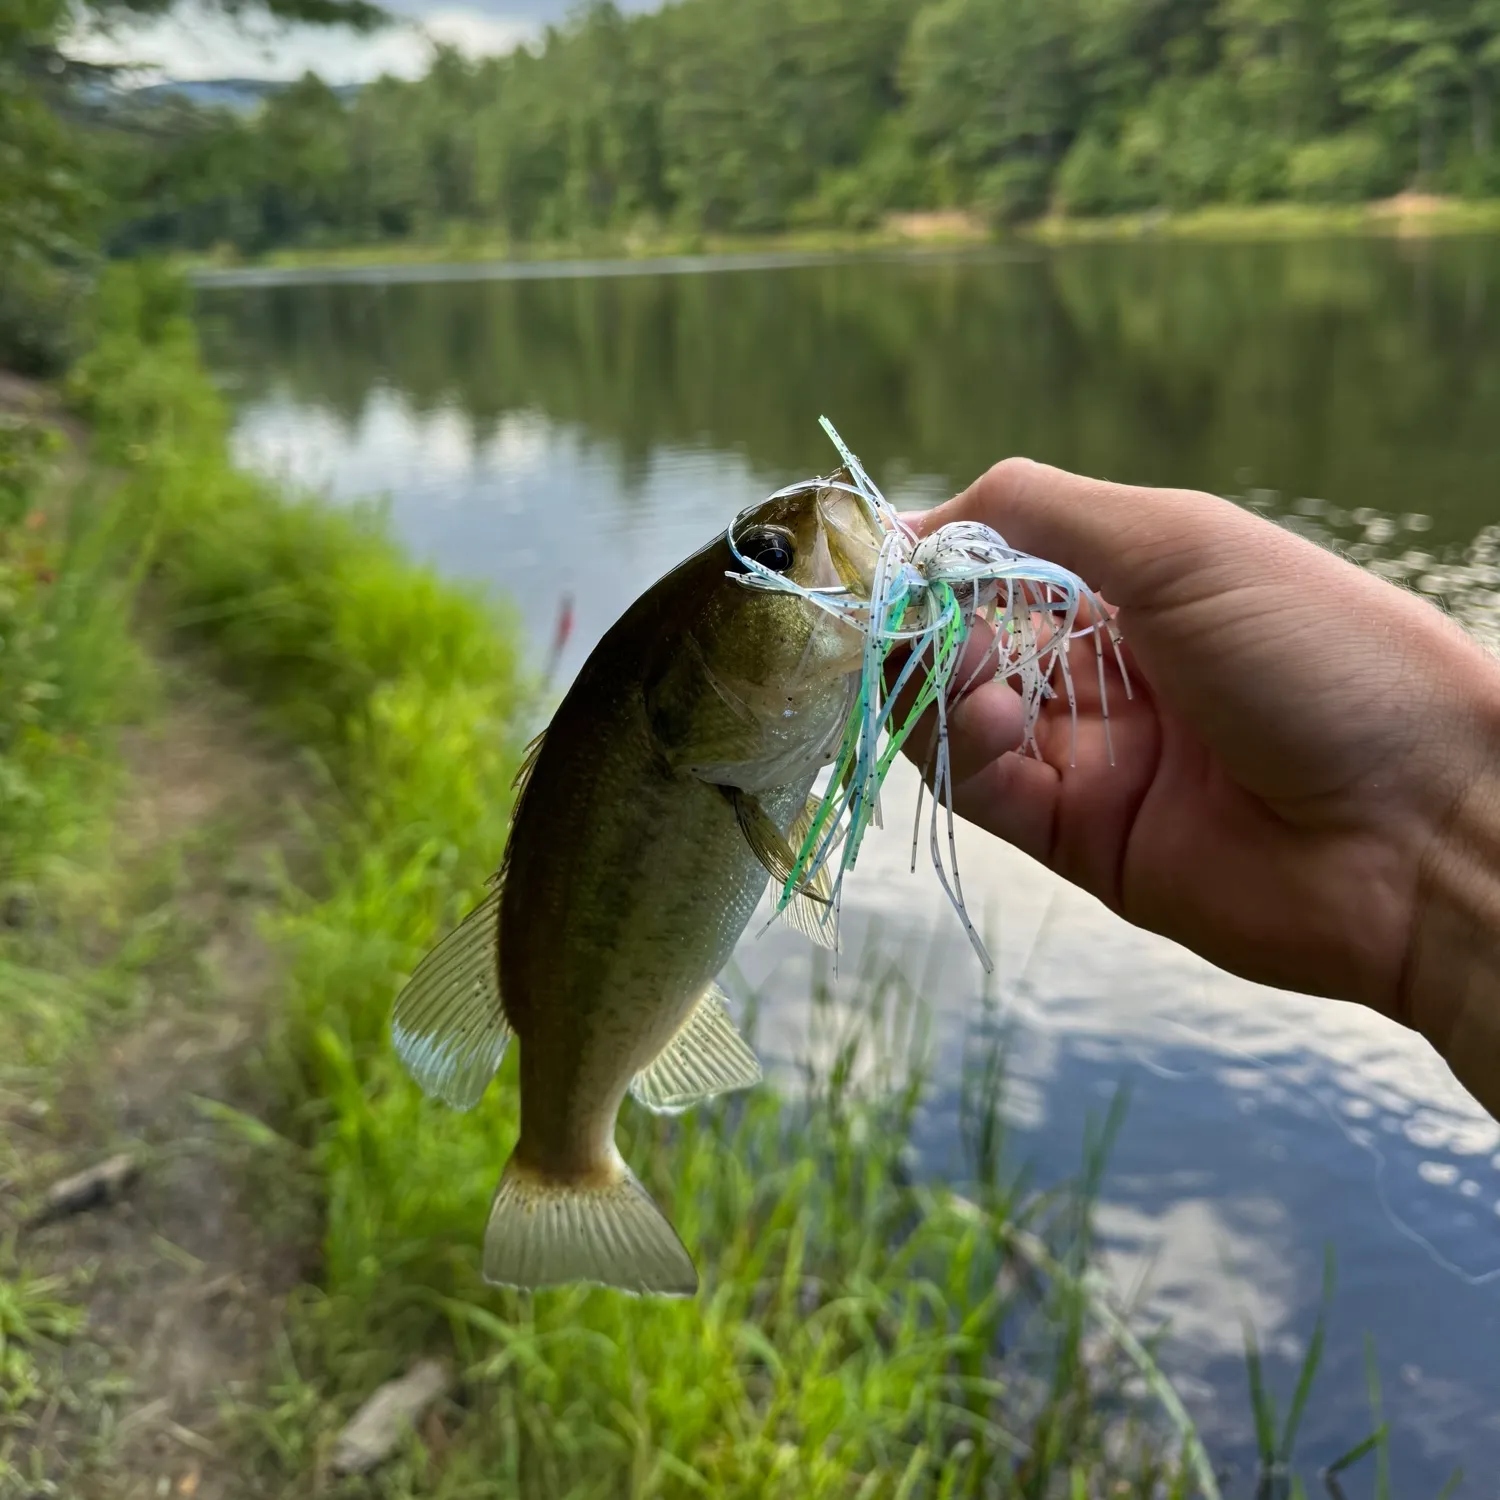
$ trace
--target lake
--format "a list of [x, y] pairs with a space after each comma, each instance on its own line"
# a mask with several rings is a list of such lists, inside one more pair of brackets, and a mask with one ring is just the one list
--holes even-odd
[[[1500, 242], [1477, 239], [1219, 246], [1165, 243], [849, 259], [742, 257], [730, 262], [451, 268], [229, 277], [199, 290], [209, 360], [233, 403], [239, 460], [343, 500], [385, 494], [396, 534], [447, 574], [486, 583], [512, 603], [540, 665], [567, 601], [576, 621], [557, 673], [561, 683], [640, 589], [773, 488], [835, 466], [816, 418], [828, 414], [892, 499], [915, 506], [943, 497], [1012, 451], [1119, 480], [1203, 487], [1273, 512], [1377, 570], [1437, 595], [1491, 642], [1500, 640]], [[937, 1087], [921, 1123], [924, 1171], [961, 1175], [955, 1107], [966, 1036], [978, 1023], [1007, 1029], [1011, 1149], [1046, 1183], [1077, 1168], [1086, 1123], [1126, 1084], [1130, 1105], [1111, 1160], [1100, 1218], [1111, 1271], [1147, 1320], [1167, 1320], [1164, 1360], [1241, 1495], [1254, 1471], [1242, 1328], [1254, 1325], [1284, 1405], [1319, 1302], [1325, 1245], [1339, 1267], [1324, 1368], [1300, 1444], [1308, 1468], [1328, 1461], [1370, 1431], [1365, 1342], [1371, 1337], [1392, 1433], [1396, 1495], [1430, 1495], [1462, 1463], [1466, 1495], [1494, 1496], [1500, 1467], [1500, 1129], [1460, 1090], [1428, 1046], [1374, 1015], [1235, 981], [1167, 942], [1135, 931], [1024, 859], [972, 831], [959, 842], [964, 881], [999, 964], [988, 985], [924, 858], [912, 875], [901, 811], [868, 843], [845, 900], [845, 981], [870, 953], [900, 956], [932, 1005]], [[730, 988], [762, 995], [760, 1047], [784, 1066], [804, 1048], [812, 955], [798, 938], [752, 924]], [[916, 779], [904, 771], [891, 782], [887, 806], [910, 811]], [[1356, 1472], [1349, 1493], [1371, 1493], [1372, 1474]]]

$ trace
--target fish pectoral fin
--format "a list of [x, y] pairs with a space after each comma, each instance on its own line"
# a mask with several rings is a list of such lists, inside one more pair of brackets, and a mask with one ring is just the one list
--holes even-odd
[[704, 1098], [758, 1084], [763, 1076], [758, 1060], [735, 1026], [728, 1012], [726, 997], [716, 985], [710, 985], [689, 1016], [650, 1065], [635, 1075], [628, 1091], [637, 1102], [655, 1113], [675, 1113]]
[[397, 998], [392, 1016], [392, 1034], [396, 1052], [424, 1092], [458, 1109], [470, 1109], [478, 1102], [501, 1063], [512, 1030], [502, 1004], [499, 982], [498, 925], [502, 888], [496, 881], [485, 899], [423, 959]]
[[[778, 913], [790, 926], [820, 947], [832, 950], [837, 949], [837, 931], [833, 920], [826, 920], [832, 897], [832, 878], [826, 863], [806, 883], [805, 890], [795, 891], [787, 904], [778, 908]], [[822, 798], [812, 795], [789, 830], [786, 841], [795, 860], [812, 829]], [[773, 904], [781, 900], [781, 885], [773, 884], [770, 893]]]
[[518, 1163], [514, 1155], [504, 1171], [493, 1202], [485, 1240], [483, 1270], [488, 1283], [536, 1289], [581, 1281], [602, 1284], [637, 1294], [690, 1295], [697, 1289], [697, 1273], [691, 1258], [665, 1216], [616, 1153], [607, 1170], [579, 1180], [557, 1179]]
[[[783, 886], [790, 877], [796, 862], [796, 852], [755, 795], [733, 787], [721, 787], [722, 792], [732, 805], [740, 828], [752, 852], [778, 885]], [[828, 900], [827, 896], [820, 894], [815, 882], [810, 885], [805, 883], [798, 888], [815, 900]]]
[[[815, 795], [808, 798], [803, 810], [793, 822], [787, 836], [787, 841], [795, 859], [812, 831], [823, 798]], [[829, 867], [826, 863], [806, 881], [807, 892], [815, 902], [826, 904], [832, 901], [833, 883]]]

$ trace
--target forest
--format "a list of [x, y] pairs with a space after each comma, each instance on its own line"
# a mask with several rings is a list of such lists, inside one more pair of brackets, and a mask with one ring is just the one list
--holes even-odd
[[1500, 194], [1493, 100], [1500, 77], [1500, 0], [678, 0], [650, 13], [624, 15], [610, 3], [587, 4], [529, 48], [477, 61], [441, 48], [420, 80], [379, 79], [347, 98], [308, 75], [247, 117], [122, 94], [108, 111], [96, 163], [113, 199], [108, 236], [117, 251], [226, 248], [252, 254], [280, 247], [429, 240], [471, 232], [514, 244], [613, 234], [774, 232], [813, 226], [868, 228], [892, 211], [968, 208], [997, 226], [1053, 213], [1077, 216], [1222, 203], [1367, 201], [1410, 189], [1474, 197]]

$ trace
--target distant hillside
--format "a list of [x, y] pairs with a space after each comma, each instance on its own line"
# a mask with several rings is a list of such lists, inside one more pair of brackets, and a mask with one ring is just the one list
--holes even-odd
[[[250, 114], [268, 97], [288, 87], [286, 81], [246, 78], [227, 78], [207, 80], [169, 80], [131, 90], [132, 97], [145, 100], [177, 98], [199, 107], [225, 109], [238, 114]], [[334, 87], [334, 92], [345, 99], [359, 92], [360, 84], [347, 84]]]

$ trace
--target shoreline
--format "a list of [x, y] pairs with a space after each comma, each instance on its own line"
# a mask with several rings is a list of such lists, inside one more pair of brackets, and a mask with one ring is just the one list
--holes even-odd
[[1328, 237], [1421, 239], [1473, 235], [1500, 235], [1500, 199], [1464, 200], [1405, 194], [1392, 199], [1354, 205], [1305, 205], [1287, 202], [1248, 206], [1216, 205], [1180, 212], [1158, 209], [1092, 219], [1052, 215], [1006, 230], [995, 230], [971, 214], [950, 212], [891, 215], [881, 227], [867, 230], [798, 230], [760, 235], [601, 236], [578, 240], [527, 244], [475, 234], [437, 243], [415, 241], [277, 250], [261, 256], [172, 255], [169, 263], [197, 286], [292, 284], [313, 274], [357, 281], [398, 270], [426, 273], [427, 279], [457, 279], [480, 275], [510, 279], [569, 275], [672, 274], [701, 269], [752, 269], [824, 263], [856, 255], [938, 256], [968, 250], [1036, 250], [1081, 243], [1138, 243], [1144, 241], [1256, 242]]

